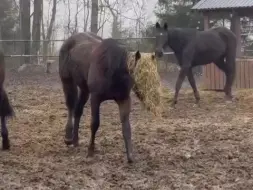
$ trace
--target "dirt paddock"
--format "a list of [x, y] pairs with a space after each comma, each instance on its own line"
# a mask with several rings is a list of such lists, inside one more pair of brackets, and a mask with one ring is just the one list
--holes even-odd
[[96, 143], [96, 153], [94, 158], [86, 158], [88, 142], [90, 135], [89, 125], [90, 119], [89, 104], [85, 108], [80, 127], [80, 146], [76, 148], [66, 146], [63, 141], [65, 124], [67, 117], [67, 112], [61, 87], [58, 76], [43, 76], [26, 78], [9, 76], [6, 82], [6, 88], [16, 113], [16, 117], [8, 121], [11, 144], [11, 150], [7, 152], [0, 151], [0, 189], [89, 189], [178, 189], [182, 190], [195, 189], [208, 189], [212, 190], [227, 189], [252, 189], [253, 183], [253, 91], [247, 90], [234, 92], [239, 99], [236, 103], [225, 103], [223, 93], [201, 91], [201, 107], [194, 107], [194, 99], [191, 92], [181, 91], [179, 102], [176, 109], [171, 109], [169, 105], [169, 99], [167, 99], [167, 108], [161, 118], [156, 118], [144, 111], [134, 96], [131, 116], [135, 161], [132, 165], [127, 164], [117, 107], [113, 102], [107, 102], [102, 105], [101, 112], [101, 126], [97, 134]]

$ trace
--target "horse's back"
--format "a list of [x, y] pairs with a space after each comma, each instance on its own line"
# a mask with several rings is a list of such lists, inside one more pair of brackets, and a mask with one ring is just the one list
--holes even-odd
[[217, 28], [213, 28], [203, 31], [199, 31], [197, 35], [196, 36], [195, 40], [193, 40], [191, 45], [195, 47], [189, 47], [191, 48], [195, 48], [195, 53], [194, 62], [197, 64], [208, 64], [208, 63], [216, 61], [222, 58], [227, 56], [229, 50], [232, 49], [236, 49], [236, 39], [234, 33], [228, 29], [224, 27], [215, 27]]
[[92, 54], [91, 63], [88, 75], [88, 86], [90, 91], [105, 95], [108, 98], [113, 98], [117, 97], [124, 98], [127, 96], [131, 89], [131, 85], [130, 76], [128, 72], [127, 61], [127, 52], [126, 47], [122, 46], [122, 44], [117, 41], [113, 39], [109, 38], [110, 39], [104, 39], [95, 49]]

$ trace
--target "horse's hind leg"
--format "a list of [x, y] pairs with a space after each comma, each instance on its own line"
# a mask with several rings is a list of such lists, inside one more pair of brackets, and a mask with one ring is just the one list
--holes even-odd
[[10, 148], [9, 138], [8, 135], [8, 130], [6, 124], [6, 120], [5, 116], [1, 116], [1, 128], [2, 144], [2, 149], [5, 150], [9, 150]]
[[133, 162], [133, 155], [132, 157], [133, 152], [132, 148], [131, 131], [131, 127], [129, 119], [129, 117], [131, 109], [131, 98], [129, 97], [125, 100], [121, 101], [117, 101], [117, 103], [119, 107], [120, 116], [120, 120], [122, 124], [122, 131], [125, 144], [126, 151], [127, 155], [128, 162], [131, 163]]
[[69, 145], [72, 144], [72, 138], [73, 124], [72, 120], [73, 118], [73, 114], [75, 107], [77, 96], [77, 87], [73, 81], [69, 79], [67, 80], [62, 80], [64, 94], [65, 96], [66, 105], [68, 110], [68, 118], [67, 123], [65, 129], [65, 144]]
[[174, 99], [173, 100], [172, 105], [174, 108], [176, 103], [177, 105], [179, 90], [180, 92], [181, 87], [187, 73], [188, 73], [189, 69], [187, 68], [188, 69], [181, 68], [180, 72], [177, 79], [175, 89]]
[[235, 55], [231, 55], [233, 56], [227, 56], [226, 59], [227, 70], [226, 79], [226, 85], [224, 89], [228, 100], [233, 100], [232, 90], [232, 86], [234, 81], [236, 72]]
[[88, 149], [88, 157], [93, 156], [95, 148], [95, 136], [100, 124], [100, 107], [101, 101], [99, 97], [99, 96], [92, 94], [91, 95], [90, 101], [91, 105], [91, 122], [90, 126], [91, 130], [91, 134], [90, 143]]
[[221, 59], [215, 62], [216, 66], [224, 72], [226, 76], [226, 82], [224, 87], [224, 91], [227, 99], [230, 100], [232, 100], [233, 96], [232, 95], [232, 86], [234, 78], [235, 73], [234, 68], [230, 67], [229, 65], [225, 63], [224, 58], [221, 58]]
[[1, 93], [0, 97], [1, 105], [0, 111], [1, 119], [1, 128], [2, 144], [2, 148], [3, 150], [7, 150], [10, 149], [9, 137], [8, 136], [8, 130], [6, 124], [6, 117], [15, 115], [14, 114], [14, 112], [9, 102], [8, 96], [7, 95], [4, 89], [1, 89]]
[[74, 121], [73, 138], [73, 144], [74, 146], [78, 146], [79, 135], [78, 134], [79, 129], [80, 119], [83, 113], [83, 110], [84, 106], [86, 103], [89, 97], [89, 93], [88, 88], [87, 86], [85, 89], [81, 89], [81, 91], [77, 102], [76, 105], [74, 113]]
[[198, 91], [197, 88], [195, 80], [193, 74], [192, 69], [189, 69], [189, 71], [187, 77], [190, 84], [193, 90], [196, 101], [196, 104], [198, 104], [200, 100], [200, 96]]

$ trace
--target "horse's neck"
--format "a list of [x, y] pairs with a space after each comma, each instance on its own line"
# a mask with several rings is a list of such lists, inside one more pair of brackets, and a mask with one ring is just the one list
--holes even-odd
[[135, 60], [135, 52], [129, 52], [127, 58], [127, 64], [129, 72], [132, 73], [135, 67], [135, 63], [136, 65]]
[[168, 44], [169, 46], [174, 52], [177, 56], [181, 56], [182, 53], [184, 48], [188, 45], [193, 38], [194, 34], [195, 35], [193, 31], [185, 32], [183, 32], [179, 30], [171, 29], [168, 34]]
[[178, 52], [182, 51], [183, 46], [185, 42], [184, 43], [184, 39], [183, 39], [179, 36], [177, 36], [179, 35], [175, 33], [177, 32], [171, 32], [170, 34], [169, 32], [168, 39], [168, 44], [170, 48], [175, 52], [173, 53], [180, 53]]

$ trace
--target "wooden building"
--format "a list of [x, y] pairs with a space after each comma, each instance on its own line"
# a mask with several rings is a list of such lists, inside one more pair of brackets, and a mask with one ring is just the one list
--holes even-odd
[[[218, 13], [222, 13], [222, 15], [227, 15], [229, 18], [231, 15], [231, 29], [235, 34], [237, 38], [237, 62], [236, 69], [237, 69], [235, 82], [234, 85], [235, 88], [253, 88], [253, 59], [245, 58], [242, 55], [242, 42], [241, 23], [240, 19], [243, 17], [253, 17], [253, 0], [201, 0], [191, 8], [192, 10], [197, 11], [203, 14], [204, 18], [204, 28], [205, 30], [209, 28], [210, 20], [211, 17]], [[210, 64], [203, 67], [203, 79], [205, 89], [214, 90], [219, 90], [224, 88], [225, 81], [225, 77], [224, 73], [217, 68], [213, 63]]]

